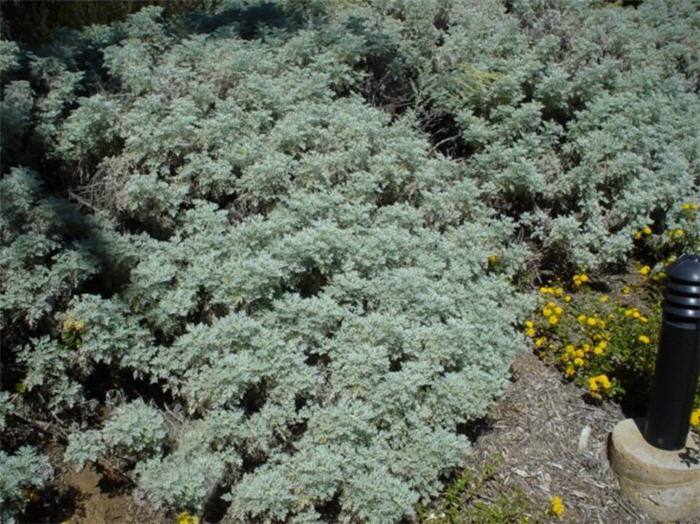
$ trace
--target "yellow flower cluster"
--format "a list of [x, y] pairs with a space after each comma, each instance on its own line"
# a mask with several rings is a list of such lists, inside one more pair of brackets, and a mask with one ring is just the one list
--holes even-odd
[[542, 316], [548, 319], [549, 324], [553, 326], [557, 324], [563, 312], [563, 308], [559, 306], [552, 302], [548, 302], [542, 309]]
[[650, 227], [649, 226], [645, 226], [645, 227], [635, 233], [634, 238], [637, 239], [641, 239], [643, 235], [651, 235], [652, 231]]
[[570, 344], [564, 347], [564, 351], [560, 358], [563, 363], [568, 364], [566, 372], [567, 376], [573, 376], [576, 372], [576, 368], [584, 366], [586, 362], [585, 358], [589, 358], [591, 353], [598, 356], [603, 354], [608, 345], [607, 340], [600, 340], [595, 346], [585, 343], [577, 348]]
[[589, 392], [592, 397], [596, 398], [600, 398], [599, 390], [607, 390], [611, 388], [612, 384], [606, 374], [601, 374], [601, 375], [590, 377], [588, 380]]
[[524, 322], [525, 332], [528, 337], [534, 337], [536, 333], [534, 326], [534, 324], [531, 320], [527, 320]]
[[67, 332], [81, 333], [85, 327], [85, 323], [83, 320], [79, 320], [71, 317], [67, 317], [64, 321], [62, 325], [62, 331]]
[[176, 524], [199, 524], [199, 517], [191, 515], [186, 511], [184, 511], [177, 516], [176, 520]]
[[592, 316], [587, 316], [584, 314], [579, 314], [577, 317], [577, 321], [581, 324], [590, 327], [599, 327], [604, 330], [606, 326], [606, 321], [599, 318], [596, 315]]
[[560, 516], [564, 514], [565, 510], [565, 506], [564, 506], [562, 498], [557, 496], [553, 496], [550, 501], [550, 512], [556, 516]]
[[605, 340], [600, 340], [593, 350], [593, 351], [596, 356], [600, 355], [604, 352], [607, 347], [608, 342]]
[[580, 275], [579, 274], [575, 274], [572, 279], [574, 288], [577, 289], [584, 283], [589, 282], [589, 278], [585, 273]]
[[542, 286], [544, 287], [540, 287], [540, 293], [545, 294], [552, 294], [558, 296], [560, 296], [564, 294], [564, 289], [561, 287], [556, 287]]
[[631, 307], [633, 308], [628, 308], [624, 310], [624, 315], [627, 317], [632, 317], [638, 320], [642, 323], [646, 323], [648, 322], [648, 318], [641, 314], [639, 310], [637, 308]]
[[644, 335], [640, 335], [638, 338], [639, 341], [644, 344], [648, 344], [650, 343], [650, 339], [648, 336]]
[[672, 239], [680, 239], [685, 236], [685, 232], [683, 229], [679, 228], [674, 230], [670, 230], [667, 232], [667, 236]]
[[682, 204], [681, 205], [681, 209], [684, 210], [690, 210], [695, 211], [699, 208], [698, 207], [696, 203], [684, 203]]
[[690, 419], [690, 424], [695, 427], [700, 426], [700, 408], [692, 411]]

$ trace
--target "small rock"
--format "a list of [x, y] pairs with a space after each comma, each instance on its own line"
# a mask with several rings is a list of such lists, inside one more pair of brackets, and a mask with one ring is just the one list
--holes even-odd
[[585, 450], [588, 444], [589, 439], [591, 432], [591, 427], [587, 424], [582, 430], [579, 437], [578, 442], [578, 451], [581, 452]]

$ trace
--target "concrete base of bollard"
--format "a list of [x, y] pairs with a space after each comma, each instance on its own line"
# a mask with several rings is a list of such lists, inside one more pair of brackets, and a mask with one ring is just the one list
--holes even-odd
[[700, 449], [690, 434], [685, 448], [677, 451], [665, 451], [652, 446], [645, 441], [643, 434], [645, 418], [638, 419], [626, 419], [618, 423], [612, 433], [609, 450], [611, 465], [618, 477], [622, 490], [628, 498], [654, 520], [665, 521], [690, 519], [700, 514]]

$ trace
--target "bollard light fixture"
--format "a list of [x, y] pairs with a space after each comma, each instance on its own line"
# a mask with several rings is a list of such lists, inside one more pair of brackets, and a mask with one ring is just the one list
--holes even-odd
[[685, 447], [689, 429], [689, 422], [695, 392], [697, 385], [700, 357], [700, 255], [684, 255], [675, 261], [667, 270], [667, 277], [663, 305], [663, 316], [657, 356], [654, 380], [643, 437], [650, 445], [663, 450], [678, 450]]

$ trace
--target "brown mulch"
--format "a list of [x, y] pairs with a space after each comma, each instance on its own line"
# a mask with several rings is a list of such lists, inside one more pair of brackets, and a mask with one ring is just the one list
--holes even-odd
[[[548, 508], [552, 496], [562, 497], [566, 510], [560, 522], [595, 523], [653, 522], [624, 497], [609, 463], [607, 450], [609, 436], [616, 423], [626, 418], [619, 406], [608, 402], [593, 406], [584, 400], [582, 390], [573, 384], [563, 382], [560, 373], [555, 369], [546, 365], [532, 353], [524, 353], [517, 357], [512, 367], [512, 380], [504, 396], [493, 405], [488, 416], [488, 429], [475, 441], [469, 463], [469, 468], [483, 467], [493, 461], [493, 456], [500, 453], [505, 458], [484, 488], [494, 492], [492, 498], [510, 490], [522, 490], [534, 509]], [[700, 523], [700, 518], [687, 522]]]

